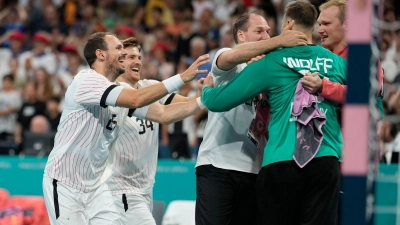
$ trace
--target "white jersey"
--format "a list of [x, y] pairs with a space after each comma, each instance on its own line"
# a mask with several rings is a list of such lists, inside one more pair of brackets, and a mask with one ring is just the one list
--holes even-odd
[[[153, 187], [157, 164], [159, 135], [159, 124], [154, 122], [129, 116], [124, 126], [121, 129], [120, 136], [115, 145], [114, 153], [113, 176], [107, 181], [110, 189], [113, 195], [133, 193], [142, 194], [146, 194], [151, 193]], [[141, 80], [138, 82], [139, 88], [158, 83], [158, 81], [152, 80]], [[159, 100], [159, 103], [164, 104], [169, 104], [172, 100], [174, 94], [170, 94]], [[122, 86], [129, 85], [121, 82]]]
[[[196, 166], [206, 165], [210, 164], [218, 168], [258, 174], [261, 167], [263, 152], [265, 145], [265, 139], [256, 147], [247, 136], [248, 130], [255, 113], [254, 101], [250, 98], [249, 101], [234, 108], [229, 111], [218, 113], [209, 111], [208, 116], [208, 121], [204, 132], [204, 136], [199, 151]], [[216, 66], [216, 61], [220, 54], [231, 49], [229, 48], [221, 48], [216, 54], [213, 60], [212, 69], [212, 73], [215, 87], [223, 85], [233, 78], [245, 68], [245, 63], [239, 65], [227, 71], [223, 71]]]
[[[45, 169], [45, 174], [71, 187], [79, 190], [85, 192], [93, 191], [97, 188], [106, 180], [108, 175], [104, 172], [108, 162], [110, 152], [118, 136], [121, 125], [125, 122], [127, 115], [133, 111], [125, 108], [115, 107], [116, 101], [123, 88], [112, 83], [104, 76], [91, 69], [87, 69], [79, 72], [72, 81], [67, 90], [65, 96], [64, 110], [62, 114], [55, 140], [54, 147], [49, 156]], [[140, 114], [141, 110], [135, 110], [135, 116], [145, 117]]]

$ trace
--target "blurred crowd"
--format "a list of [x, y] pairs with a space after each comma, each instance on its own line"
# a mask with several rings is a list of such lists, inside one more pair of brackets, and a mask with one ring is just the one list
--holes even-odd
[[[88, 67], [83, 57], [83, 47], [88, 37], [95, 32], [109, 31], [114, 33], [122, 40], [135, 35], [142, 45], [142, 67], [140, 71], [142, 79], [163, 80], [186, 69], [196, 58], [205, 53], [209, 53], [212, 59], [217, 50], [224, 47], [234, 47], [234, 42], [231, 29], [232, 22], [245, 12], [258, 8], [266, 12], [271, 38], [279, 34], [284, 7], [290, 0], [109, 0], [0, 0], [0, 154], [23, 154], [25, 150], [35, 144], [28, 140], [34, 134], [50, 134], [46, 137], [54, 138], [63, 108], [63, 100], [66, 89], [77, 72]], [[204, 128], [207, 121], [207, 110], [199, 114], [168, 126], [163, 126], [160, 135], [160, 158], [195, 158], [201, 142]], [[380, 57], [385, 73], [387, 88], [384, 104], [387, 115], [395, 115], [400, 113], [400, 86], [396, 85], [400, 82], [400, 26], [396, 29], [382, 30], [380, 45], [381, 51]], [[384, 151], [400, 151], [400, 118], [396, 123], [385, 119], [378, 134]], [[385, 0], [382, 20], [389, 22], [400, 22], [400, 2], [395, 0]], [[195, 84], [185, 84], [178, 93], [185, 96], [195, 95], [197, 88]], [[319, 45], [318, 25], [316, 24], [314, 43]], [[309, 0], [317, 7], [326, 0]], [[203, 67], [210, 71], [211, 62]]]

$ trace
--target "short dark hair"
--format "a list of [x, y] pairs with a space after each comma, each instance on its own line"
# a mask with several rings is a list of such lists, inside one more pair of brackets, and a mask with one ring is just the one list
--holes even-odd
[[6, 74], [8, 75], [4, 75], [2, 79], [3, 81], [8, 80], [12, 82], [14, 82], [14, 80], [15, 80], [13, 75], [11, 74]]
[[134, 47], [138, 48], [139, 52], [141, 52], [141, 46], [137, 38], [135, 37], [130, 37], [122, 41], [123, 47], [125, 48], [130, 47]]
[[90, 67], [91, 67], [93, 63], [94, 63], [97, 57], [95, 53], [97, 49], [100, 49], [105, 51], [108, 50], [108, 46], [104, 38], [107, 35], [117, 36], [116, 35], [110, 32], [96, 32], [90, 36], [85, 46], [84, 47], [84, 56], [89, 66]]
[[232, 30], [233, 35], [235, 43], [237, 44], [238, 42], [238, 38], [237, 33], [239, 30], [246, 31], [248, 31], [247, 30], [249, 26], [248, 21], [251, 14], [262, 16], [264, 18], [266, 18], [265, 13], [263, 10], [258, 9], [253, 11], [245, 13], [238, 18], [233, 25]]
[[288, 18], [295, 20], [295, 23], [306, 28], [313, 28], [316, 22], [318, 14], [316, 8], [309, 2], [305, 0], [298, 0], [290, 3], [286, 5], [285, 10], [285, 17]]

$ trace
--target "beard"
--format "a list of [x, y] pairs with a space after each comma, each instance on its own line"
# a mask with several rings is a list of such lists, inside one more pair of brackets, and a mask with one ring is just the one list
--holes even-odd
[[120, 64], [117, 57], [113, 62], [110, 62], [108, 56], [106, 59], [107, 62], [106, 67], [106, 77], [108, 77], [110, 81], [114, 82], [119, 76], [125, 72], [125, 69], [118, 66], [116, 66]]

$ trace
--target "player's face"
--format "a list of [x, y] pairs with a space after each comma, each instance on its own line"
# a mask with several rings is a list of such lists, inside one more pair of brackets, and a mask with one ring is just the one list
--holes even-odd
[[125, 75], [127, 79], [132, 79], [136, 82], [140, 80], [140, 72], [142, 64], [141, 59], [141, 55], [138, 48], [136, 47], [131, 47], [133, 46], [125, 48], [126, 52], [127, 50], [127, 55], [124, 64], [125, 72], [124, 77]]
[[[241, 42], [250, 42], [263, 40], [268, 39], [270, 38], [269, 31], [270, 33], [270, 28], [266, 20], [261, 16], [253, 14], [251, 14], [248, 21], [248, 26], [249, 24], [247, 31], [243, 31], [243, 41]], [[239, 39], [240, 41], [240, 36]]]
[[105, 40], [107, 43], [108, 50], [106, 52], [106, 60], [107, 68], [109, 68], [113, 71], [117, 71], [118, 75], [124, 73], [124, 63], [127, 53], [123, 46], [121, 42], [117, 37], [110, 35], [105, 35]]
[[341, 23], [339, 19], [339, 7], [335, 6], [332, 6], [328, 8], [321, 11], [320, 15], [317, 20], [318, 24], [319, 24], [319, 28], [318, 32], [320, 36], [322, 46], [330, 50], [335, 51], [341, 50], [345, 45], [346, 41], [345, 40], [346, 25]]

